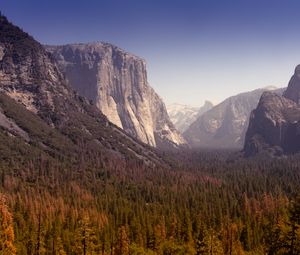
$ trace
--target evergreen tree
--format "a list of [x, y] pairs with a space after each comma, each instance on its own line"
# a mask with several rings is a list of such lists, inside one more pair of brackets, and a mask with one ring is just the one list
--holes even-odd
[[188, 213], [186, 212], [185, 211], [181, 227], [181, 238], [184, 243], [191, 243], [193, 241], [192, 234], [192, 226], [190, 218]]
[[240, 243], [240, 238], [238, 230], [238, 225], [229, 221], [226, 222], [223, 227], [222, 230], [222, 237], [224, 253], [230, 255], [243, 255], [244, 253], [241, 242]]
[[211, 229], [210, 229], [204, 239], [205, 249], [207, 250], [207, 254], [212, 255], [224, 255], [224, 251], [222, 245], [222, 243], [218, 237], [218, 233], [215, 230]]
[[16, 249], [14, 245], [14, 238], [13, 221], [12, 216], [7, 207], [5, 198], [1, 193], [0, 196], [0, 254], [7, 255], [15, 255], [16, 253]]
[[203, 255], [208, 254], [208, 247], [206, 242], [205, 233], [203, 229], [200, 229], [199, 235], [198, 236], [196, 240], [196, 255]]
[[125, 226], [121, 226], [118, 231], [117, 241], [115, 249], [115, 255], [128, 255], [129, 253], [129, 240]]
[[75, 244], [74, 246], [75, 250], [75, 254], [82, 255], [88, 255], [93, 254], [94, 251], [100, 249], [100, 248], [97, 243], [95, 232], [91, 225], [91, 223], [89, 217], [90, 216], [84, 215], [80, 221], [79, 219], [79, 226], [76, 231], [75, 238]]
[[296, 201], [293, 201], [289, 211], [290, 214], [289, 219], [289, 224], [290, 230], [288, 234], [289, 250], [289, 254], [293, 255], [300, 254], [300, 196], [299, 194], [295, 200]]

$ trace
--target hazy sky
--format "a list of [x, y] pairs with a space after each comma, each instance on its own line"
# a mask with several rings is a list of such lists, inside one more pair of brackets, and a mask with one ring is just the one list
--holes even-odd
[[271, 85], [280, 86], [286, 86], [289, 79], [296, 65], [300, 63], [300, 0], [294, 0], [71, 0], [0, 0], [0, 9], [9, 19], [44, 44], [62, 44], [78, 42], [103, 41], [110, 42], [147, 60], [149, 82], [167, 103], [175, 102], [194, 105], [201, 105], [206, 98], [216, 103], [237, 93]]

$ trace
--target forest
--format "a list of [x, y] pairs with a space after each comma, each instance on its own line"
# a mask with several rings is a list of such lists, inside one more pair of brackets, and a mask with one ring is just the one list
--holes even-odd
[[[9, 22], [0, 12], [0, 154], [0, 255], [266, 255], [300, 255], [300, 154], [276, 157], [262, 155], [246, 158], [241, 151], [227, 150], [192, 150], [184, 143], [176, 144], [170, 140], [166, 145], [171, 145], [172, 151], [159, 150], [144, 143], [112, 123], [100, 112], [95, 103], [81, 96], [70, 88], [64, 76], [58, 69], [52, 55], [31, 36]], [[124, 77], [131, 77], [137, 90], [138, 98], [145, 93], [139, 89], [148, 86], [145, 73], [136, 76], [139, 70], [144, 68], [144, 61], [127, 66], [120, 60], [133, 58], [126, 54], [120, 58], [111, 53], [120, 73], [131, 71], [117, 80], [111, 71], [116, 67], [107, 68], [109, 80], [116, 80], [118, 94]], [[161, 128], [151, 133], [154, 137], [159, 134], [162, 141], [175, 126], [168, 126], [170, 121], [163, 102], [152, 100], [158, 96], [148, 87], [153, 108], [143, 106], [139, 116], [145, 111], [163, 113], [157, 124], [163, 123]], [[289, 130], [294, 134], [287, 139], [298, 151], [299, 129], [298, 122], [291, 122], [291, 126], [284, 126], [289, 122], [281, 118], [286, 110], [280, 108], [278, 122], [269, 118], [262, 130], [270, 131], [270, 125], [275, 128], [270, 133], [282, 134], [281, 130]], [[299, 105], [289, 102], [294, 110], [287, 113], [299, 117]], [[106, 66], [109, 61], [105, 59], [92, 67]], [[128, 92], [131, 88], [126, 90], [126, 100], [135, 101]], [[221, 67], [213, 68], [214, 78]], [[147, 123], [155, 124], [152, 120], [141, 125], [145, 129]], [[127, 123], [137, 121], [136, 117]], [[286, 100], [280, 99], [280, 105]], [[176, 57], [181, 51], [176, 50]], [[114, 98], [108, 93], [107, 98]], [[102, 85], [96, 88], [102, 90]], [[291, 153], [297, 150], [287, 150]]]
[[122, 159], [108, 155], [85, 151], [84, 145], [78, 158], [69, 160], [56, 156], [32, 152], [31, 156], [21, 157], [24, 152], [20, 147], [16, 153], [19, 157], [8, 157], [6, 153], [7, 148], [15, 148], [13, 143], [9, 146], [1, 147], [0, 162], [0, 254], [44, 255], [111, 254], [116, 255], [141, 254], [161, 254], [165, 255], [178, 254], [300, 254], [300, 199], [299, 195], [300, 177], [300, 155], [271, 159], [266, 158], [244, 159], [235, 151], [184, 151], [171, 153], [161, 152], [161, 157], [165, 158], [167, 165], [148, 165], [139, 161]]

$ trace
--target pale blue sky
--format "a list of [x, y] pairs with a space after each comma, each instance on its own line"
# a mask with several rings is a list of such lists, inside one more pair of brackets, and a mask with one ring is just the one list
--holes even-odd
[[200, 105], [207, 99], [216, 103], [228, 97], [237, 93], [271, 85], [280, 86], [286, 86], [295, 66], [300, 63], [300, 35], [299, 31], [300, 23], [300, 1], [294, 0], [153, 0], [91, 0], [87, 1], [77, 0], [70, 1], [64, 0], [43, 1], [39, 0], [1, 0], [0, 9], [9, 19], [44, 44], [59, 44], [95, 41], [106, 41], [114, 44], [146, 59], [148, 67], [148, 78], [150, 83], [167, 104], [175, 102], [185, 104]]

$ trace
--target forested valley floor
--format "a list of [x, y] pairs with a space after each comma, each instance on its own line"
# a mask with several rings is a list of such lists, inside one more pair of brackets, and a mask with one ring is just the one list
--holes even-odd
[[108, 157], [91, 151], [82, 151], [81, 156], [71, 161], [37, 152], [24, 152], [25, 148], [18, 147], [14, 158], [10, 150], [16, 145], [12, 143], [7, 147], [1, 147], [0, 164], [0, 188], [2, 194], [0, 200], [0, 254], [58, 254], [112, 254], [116, 255], [139, 254], [290, 254], [300, 254], [300, 200], [298, 195], [300, 183], [300, 155], [276, 159], [245, 159], [235, 156], [237, 152], [225, 151], [214, 152], [196, 151], [185, 151], [178, 153], [162, 153], [167, 163], [163, 166], [146, 165], [140, 162]]

